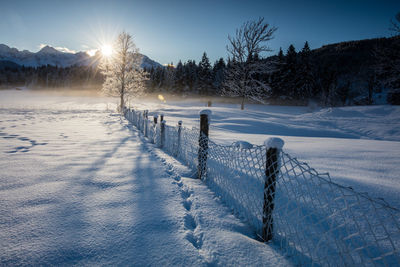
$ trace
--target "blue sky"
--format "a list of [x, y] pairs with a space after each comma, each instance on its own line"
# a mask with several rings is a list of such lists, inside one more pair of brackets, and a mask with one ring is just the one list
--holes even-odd
[[400, 1], [379, 0], [317, 1], [266, 0], [262, 1], [216, 1], [189, 1], [172, 0], [158, 1], [154, 0], [140, 1], [116, 0], [100, 1], [39, 1], [0, 0], [0, 42], [19, 49], [38, 51], [41, 44], [48, 44], [55, 47], [63, 47], [76, 51], [82, 51], [98, 48], [100, 43], [112, 41], [120, 31], [124, 30], [133, 35], [135, 43], [142, 53], [163, 64], [170, 62], [176, 63], [181, 58], [183, 62], [191, 58], [198, 62], [205, 50], [213, 63], [219, 57], [226, 57], [227, 34], [232, 34], [245, 21], [263, 17], [272, 25], [278, 27], [274, 39], [269, 44], [276, 54], [281, 46], [285, 51], [290, 44], [294, 44], [297, 50], [301, 49], [305, 41], [309, 41], [311, 48], [317, 48], [325, 44], [351, 40], [390, 36], [389, 22], [400, 9]]

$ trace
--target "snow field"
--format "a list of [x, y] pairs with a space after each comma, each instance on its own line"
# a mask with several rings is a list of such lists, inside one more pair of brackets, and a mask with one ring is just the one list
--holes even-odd
[[29, 108], [24, 109], [22, 104], [14, 109], [2, 99], [0, 113], [0, 248], [0, 265], [83, 265], [98, 266], [111, 265], [166, 266], [247, 265], [251, 266], [278, 265], [287, 266], [293, 264], [282, 256], [278, 249], [254, 240], [250, 228], [231, 214], [206, 186], [190, 178], [191, 174], [177, 164], [169, 165], [170, 158], [142, 141], [142, 137], [118, 116], [102, 111], [105, 107], [104, 103], [87, 103], [85, 99], [68, 100], [45, 98], [46, 106], [38, 99], [29, 101]]
[[[304, 162], [308, 163], [320, 173], [329, 172], [333, 181], [352, 188], [359, 192], [365, 192], [375, 198], [382, 198], [391, 206], [400, 209], [400, 183], [399, 179], [400, 167], [400, 106], [364, 106], [333, 108], [321, 108], [313, 110], [306, 107], [268, 106], [247, 104], [245, 111], [241, 111], [239, 105], [220, 103], [213, 103], [213, 107], [207, 108], [212, 110], [210, 126], [210, 139], [219, 144], [230, 145], [234, 142], [242, 140], [259, 146], [269, 137], [279, 137], [285, 141], [284, 151]], [[175, 126], [181, 119], [184, 127], [198, 127], [199, 111], [205, 108], [205, 103], [198, 100], [191, 99], [180, 101], [169, 101], [166, 96], [167, 104], [151, 99], [131, 102], [131, 106], [139, 110], [149, 110], [149, 119], [154, 115], [163, 114], [168, 125]]]
[[[297, 264], [348, 265], [379, 265], [390, 266], [400, 261], [396, 248], [400, 239], [398, 213], [383, 202], [373, 200], [348, 188], [332, 183], [328, 176], [319, 174], [307, 165], [297, 161], [284, 152], [280, 159], [281, 164], [280, 172], [277, 178], [274, 215], [274, 243], [279, 244], [282, 249], [297, 259]], [[263, 221], [263, 196], [265, 177], [264, 170], [266, 149], [272, 143], [282, 148], [282, 139], [271, 138], [265, 142], [267, 147], [253, 147], [246, 142], [236, 142], [231, 146], [220, 146], [211, 141], [208, 144], [207, 175], [202, 178], [211, 189], [260, 235]], [[172, 155], [176, 155], [196, 173], [197, 153], [200, 153], [199, 144], [199, 129], [182, 129], [181, 145], [177, 145], [178, 128], [171, 126], [165, 128], [165, 141], [163, 149]], [[124, 116], [145, 133], [143, 112], [127, 110]], [[150, 140], [160, 139], [160, 127], [157, 127], [157, 138], [150, 136]], [[152, 129], [152, 123], [148, 122], [149, 128]], [[247, 148], [239, 147], [245, 143]]]
[[[193, 174], [162, 152], [145, 143], [135, 129], [128, 133], [124, 122], [104, 111], [117, 106], [114, 99], [47, 95], [30, 92], [0, 91], [0, 171], [0, 189], [0, 244], [7, 249], [0, 253], [0, 263], [20, 265], [37, 264], [69, 264], [102, 265], [134, 263], [156, 264], [233, 265], [297, 264], [300, 258], [287, 259], [277, 247], [265, 245], [255, 240], [251, 229], [233, 215], [222, 201], [198, 181], [190, 178]], [[311, 111], [301, 107], [277, 107], [248, 105], [246, 111], [240, 111], [236, 105], [213, 104], [210, 135], [217, 143], [228, 144], [242, 139], [257, 145], [263, 143], [267, 136], [280, 136], [285, 142], [285, 151], [309, 163], [319, 171], [330, 171], [333, 181], [384, 199], [392, 206], [399, 208], [400, 174], [399, 108], [390, 106], [351, 107]], [[150, 115], [164, 113], [168, 125], [175, 125], [180, 119], [186, 127], [197, 126], [198, 111], [204, 108], [204, 104], [198, 101], [160, 103], [142, 100], [135, 104], [139, 109], [150, 109]], [[177, 255], [176, 251], [183, 251], [185, 257]], [[150, 218], [157, 217], [161, 221], [154, 222]], [[153, 208], [154, 201], [154, 212], [148, 211], [149, 207]], [[163, 161], [165, 169], [159, 167]], [[149, 196], [156, 194], [155, 200]]]
[[[234, 215], [231, 209], [227, 207], [228, 203], [224, 201], [208, 188], [204, 182], [195, 178], [196, 173], [182, 163], [151, 144], [146, 143], [150, 151], [160, 159], [178, 187], [181, 191], [182, 203], [187, 212], [184, 218], [184, 223], [186, 230], [186, 238], [193, 246], [197, 248], [208, 266], [233, 265], [260, 266], [290, 266], [297, 263], [296, 259], [290, 259], [285, 257], [276, 245], [266, 245], [256, 240], [254, 230], [245, 223], [237, 219], [238, 214]], [[143, 142], [149, 142], [145, 138]]]

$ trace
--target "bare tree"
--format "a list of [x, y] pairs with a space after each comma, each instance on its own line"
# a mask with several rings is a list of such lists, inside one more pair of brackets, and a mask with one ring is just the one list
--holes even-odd
[[243, 24], [240, 28], [236, 30], [236, 36], [228, 36], [229, 43], [227, 49], [231, 62], [227, 69], [226, 77], [223, 88], [224, 95], [235, 97], [240, 97], [242, 100], [240, 109], [244, 110], [244, 103], [245, 99], [251, 99], [262, 102], [265, 97], [265, 94], [271, 90], [269, 85], [260, 78], [265, 74], [272, 72], [274, 68], [271, 61], [255, 59], [260, 55], [266, 52], [273, 51], [265, 44], [269, 41], [273, 39], [273, 34], [278, 29], [264, 22], [264, 18], [260, 18], [256, 21], [249, 21]]
[[394, 19], [390, 20], [391, 25], [389, 29], [396, 35], [390, 39], [393, 40], [385, 45], [378, 45], [378, 43], [374, 46], [371, 52], [375, 60], [375, 64], [373, 67], [373, 75], [377, 75], [380, 85], [393, 90], [399, 90], [400, 86], [400, 24], [400, 12], [398, 12]]
[[395, 17], [395, 20], [391, 20], [391, 25], [390, 30], [396, 34], [396, 35], [400, 35], [400, 12], [398, 12]]
[[118, 37], [114, 45], [114, 54], [109, 58], [104, 58], [101, 67], [102, 72], [105, 76], [105, 80], [103, 84], [103, 92], [111, 96], [115, 96], [120, 98], [120, 104], [119, 108], [121, 112], [128, 97], [133, 97], [143, 94], [145, 87], [145, 82], [148, 78], [146, 73], [140, 68], [141, 56], [138, 52], [138, 50], [132, 40], [132, 36], [125, 32], [122, 32]]

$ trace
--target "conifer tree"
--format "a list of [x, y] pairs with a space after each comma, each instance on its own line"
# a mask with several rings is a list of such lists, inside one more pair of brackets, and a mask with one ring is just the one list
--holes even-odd
[[315, 86], [314, 69], [312, 66], [312, 61], [310, 53], [311, 53], [310, 48], [306, 40], [305, 44], [300, 53], [297, 70], [296, 86], [298, 94], [297, 96], [300, 101], [304, 104], [313, 96]]
[[279, 77], [279, 81], [276, 87], [280, 89], [278, 95], [285, 99], [290, 100], [296, 99], [297, 95], [296, 81], [297, 77], [296, 69], [297, 67], [297, 53], [294, 46], [292, 44], [288, 47], [284, 62], [281, 68], [281, 76]]
[[198, 74], [199, 84], [198, 82], [199, 90], [200, 94], [205, 95], [209, 94], [211, 90], [212, 84], [212, 74], [211, 65], [207, 56], [206, 52], [204, 52], [202, 58], [202, 59], [199, 63], [198, 70]]
[[174, 84], [176, 88], [176, 92], [178, 93], [182, 93], [184, 86], [185, 82], [184, 81], [184, 67], [181, 61], [180, 59], [176, 67], [175, 71]]
[[225, 62], [223, 58], [221, 58], [215, 62], [213, 68], [213, 86], [215, 89], [215, 93], [217, 94], [221, 94], [222, 92], [222, 87], [224, 80], [224, 75], [226, 67], [226, 66]]
[[284, 60], [284, 56], [281, 46], [278, 54], [278, 58], [279, 62], [283, 62]]

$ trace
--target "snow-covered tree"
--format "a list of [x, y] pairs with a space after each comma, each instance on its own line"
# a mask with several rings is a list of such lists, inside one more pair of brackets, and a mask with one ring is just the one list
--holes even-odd
[[120, 111], [122, 111], [128, 97], [135, 97], [145, 92], [145, 84], [147, 80], [147, 74], [144, 70], [140, 68], [141, 57], [132, 39], [131, 35], [125, 32], [121, 32], [115, 42], [113, 49], [113, 54], [109, 57], [104, 57], [101, 66], [102, 73], [105, 77], [105, 80], [103, 84], [103, 92], [109, 95], [119, 97], [120, 99]]
[[271, 61], [261, 60], [254, 60], [255, 56], [272, 50], [265, 44], [272, 39], [274, 33], [277, 29], [264, 22], [264, 18], [260, 18], [256, 21], [249, 21], [243, 24], [240, 28], [236, 30], [236, 36], [228, 36], [229, 44], [227, 50], [230, 56], [231, 63], [226, 73], [223, 90], [224, 95], [241, 98], [241, 109], [244, 110], [244, 103], [245, 99], [251, 99], [257, 101], [262, 102], [266, 95], [270, 90], [270, 86], [264, 80], [258, 78], [272, 71], [274, 67]]

